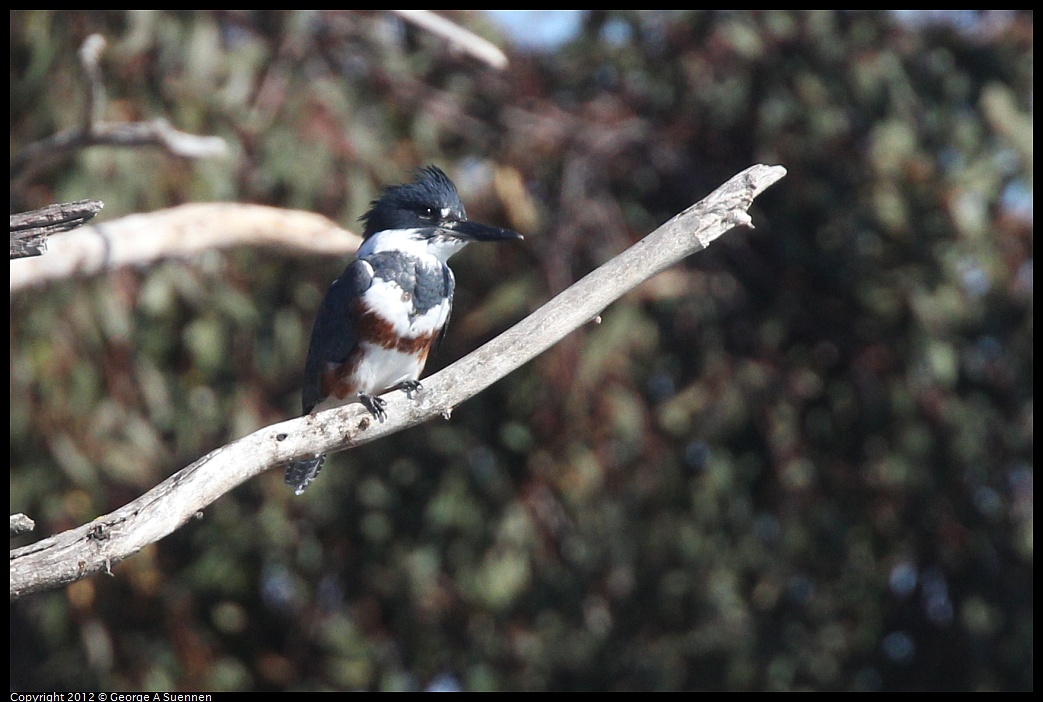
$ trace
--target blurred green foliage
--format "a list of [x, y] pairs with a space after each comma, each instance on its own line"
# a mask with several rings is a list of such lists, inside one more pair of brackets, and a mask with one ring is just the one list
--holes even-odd
[[[790, 174], [755, 204], [756, 231], [736, 231], [681, 267], [658, 276], [552, 350], [441, 420], [335, 458], [307, 495], [296, 499], [275, 470], [227, 495], [197, 520], [103, 575], [11, 605], [11, 690], [538, 689], [1003, 689], [1033, 689], [1032, 13], [983, 12], [967, 22], [875, 12], [587, 11], [580, 36], [551, 53], [513, 53], [509, 70], [498, 74], [384, 12], [76, 11], [11, 11], [11, 154], [81, 120], [86, 91], [75, 53], [89, 33], [104, 34], [108, 120], [165, 117], [183, 131], [223, 136], [233, 147], [229, 159], [192, 162], [149, 149], [90, 148], [12, 179], [11, 211], [87, 197], [105, 200], [104, 219], [193, 201], [230, 200], [315, 210], [350, 225], [381, 187], [432, 161], [453, 173], [473, 217], [524, 231], [526, 246], [467, 250], [454, 262], [460, 286], [454, 320], [434, 368], [458, 358], [751, 163], [782, 163]], [[298, 411], [298, 386], [311, 321], [325, 288], [346, 262], [245, 250], [59, 284], [11, 299], [11, 508], [37, 519], [37, 539], [109, 512], [211, 449]], [[497, 31], [478, 13], [451, 16], [491, 38]]]

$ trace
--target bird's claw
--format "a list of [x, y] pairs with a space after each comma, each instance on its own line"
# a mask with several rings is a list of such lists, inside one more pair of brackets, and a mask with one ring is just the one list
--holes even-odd
[[387, 416], [386, 409], [386, 401], [379, 397], [375, 396], [360, 394], [358, 399], [372, 415], [380, 422], [384, 422]]
[[409, 398], [412, 399], [413, 395], [421, 390], [422, 390], [422, 384], [417, 380], [409, 380], [401, 382], [401, 383], [396, 387], [406, 393]]

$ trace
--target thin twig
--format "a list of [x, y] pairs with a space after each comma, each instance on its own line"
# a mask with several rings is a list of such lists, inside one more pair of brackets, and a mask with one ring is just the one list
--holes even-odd
[[392, 12], [403, 19], [444, 39], [460, 49], [494, 68], [501, 70], [507, 66], [508, 62], [507, 56], [494, 44], [445, 18], [427, 10], [392, 10]]
[[106, 95], [100, 63], [100, 59], [106, 44], [104, 38], [96, 34], [86, 39], [79, 52], [81, 65], [87, 78], [87, 103], [81, 124], [30, 144], [12, 159], [9, 173], [12, 179], [22, 176], [30, 166], [84, 148], [101, 145], [125, 147], [159, 146], [174, 155], [194, 159], [225, 156], [229, 150], [224, 138], [214, 136], [199, 136], [179, 131], [163, 118], [134, 122], [107, 122], [103, 120], [106, 103]]
[[700, 250], [736, 225], [753, 226], [747, 211], [756, 196], [786, 174], [783, 167], [756, 165], [737, 175], [714, 192], [572, 286], [500, 336], [424, 381], [424, 388], [411, 399], [396, 391], [386, 395], [388, 419], [378, 424], [360, 404], [351, 405], [271, 425], [216, 450], [177, 473], [141, 497], [107, 515], [34, 544], [11, 551], [11, 599], [78, 580], [104, 570], [176, 530], [212, 502], [246, 480], [280, 464], [308, 456], [354, 447], [438, 416], [446, 416], [456, 406], [559, 341], [567, 334], [599, 315], [613, 301], [658, 272]]
[[34, 521], [25, 515], [19, 514], [10, 515], [10, 537], [18, 536], [32, 531], [35, 527]]
[[100, 61], [107, 44], [103, 36], [94, 33], [85, 40], [79, 51], [80, 62], [88, 80], [89, 98], [84, 114], [83, 128], [88, 132], [103, 120], [107, 101], [106, 91]]

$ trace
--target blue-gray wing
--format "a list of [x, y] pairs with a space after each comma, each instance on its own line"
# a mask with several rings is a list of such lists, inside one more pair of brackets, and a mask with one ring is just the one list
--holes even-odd
[[449, 312], [445, 322], [432, 345], [432, 352], [437, 351], [440, 347], [446, 332], [451, 314], [455, 291], [455, 277], [448, 265], [443, 265], [443, 276], [442, 289], [441, 293], [444, 297], [448, 306]]
[[366, 261], [356, 258], [332, 284], [321, 304], [314, 324], [305, 369], [302, 390], [302, 406], [304, 415], [310, 413], [314, 406], [323, 400], [323, 377], [330, 365], [343, 363], [358, 343], [355, 322], [355, 300], [372, 285], [373, 269]]

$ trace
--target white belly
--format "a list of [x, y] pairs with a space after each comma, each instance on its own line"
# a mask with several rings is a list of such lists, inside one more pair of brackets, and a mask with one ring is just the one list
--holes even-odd
[[[409, 380], [417, 380], [422, 372], [426, 359], [418, 356], [367, 344], [362, 345], [367, 351], [352, 377], [358, 382], [359, 393], [369, 395], [379, 395], [389, 389]], [[340, 399], [335, 395], [331, 395], [318, 402], [312, 410], [313, 413], [357, 402], [358, 394]]]

